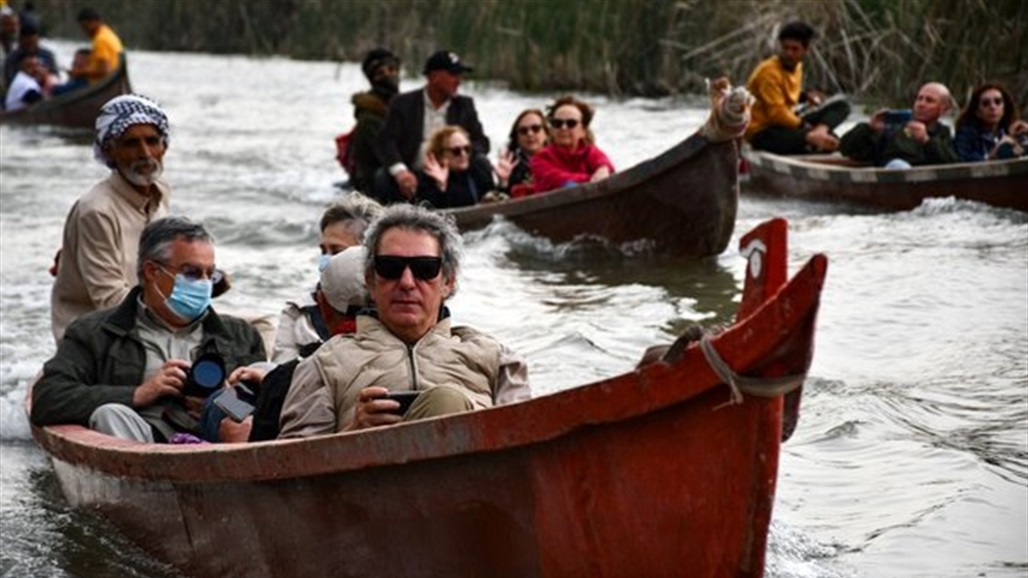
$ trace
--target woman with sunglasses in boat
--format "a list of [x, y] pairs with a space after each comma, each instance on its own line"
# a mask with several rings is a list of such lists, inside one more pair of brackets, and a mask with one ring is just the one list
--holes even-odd
[[529, 195], [534, 192], [531, 168], [531, 161], [535, 154], [550, 142], [550, 130], [544, 113], [537, 109], [526, 109], [517, 116], [511, 128], [506, 151], [501, 155], [495, 168], [500, 190], [515, 198]]
[[594, 136], [589, 128], [595, 112], [592, 107], [572, 96], [565, 96], [558, 99], [550, 106], [548, 119], [551, 130], [551, 144], [543, 148], [532, 158], [531, 165], [535, 192], [543, 192], [583, 183], [594, 182], [607, 178], [615, 169], [608, 157], [594, 143]]
[[970, 101], [957, 120], [954, 145], [961, 160], [971, 162], [1011, 158], [1025, 155], [1025, 150], [1028, 143], [1028, 123], [1019, 119], [1016, 107], [1010, 94], [1002, 87], [996, 84], [984, 84], [973, 91]]
[[418, 174], [417, 200], [422, 203], [427, 203], [436, 208], [449, 208], [473, 205], [479, 202], [486, 194], [495, 189], [492, 173], [492, 167], [484, 157], [478, 159], [474, 158], [469, 135], [464, 128], [454, 125], [447, 125], [433, 133], [429, 138], [425, 159], [422, 168]]

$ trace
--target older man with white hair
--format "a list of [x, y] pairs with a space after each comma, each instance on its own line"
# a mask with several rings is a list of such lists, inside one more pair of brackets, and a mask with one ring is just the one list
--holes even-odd
[[839, 150], [842, 154], [855, 160], [868, 162], [891, 169], [903, 169], [915, 166], [960, 162], [955, 150], [950, 128], [939, 120], [953, 107], [953, 100], [946, 86], [937, 82], [930, 82], [920, 87], [912, 110], [908, 113], [901, 111], [878, 110], [866, 123], [860, 123], [843, 136]]
[[95, 159], [111, 169], [111, 173], [76, 201], [66, 219], [51, 298], [52, 331], [59, 343], [66, 328], [76, 318], [86, 313], [120, 304], [138, 282], [136, 264], [140, 235], [147, 224], [168, 214], [170, 188], [162, 179], [163, 158], [168, 146], [169, 126], [167, 115], [155, 101], [139, 95], [122, 95], [103, 104], [96, 121], [96, 138], [93, 149]]

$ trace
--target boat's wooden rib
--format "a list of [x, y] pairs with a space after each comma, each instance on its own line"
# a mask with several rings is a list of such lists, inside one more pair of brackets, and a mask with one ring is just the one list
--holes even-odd
[[[240, 444], [170, 446], [116, 440], [75, 425], [32, 429], [36, 441], [51, 457], [63, 490], [71, 504], [100, 512], [146, 550], [191, 576], [245, 577], [400, 576], [762, 576], [783, 425], [783, 398], [744, 395], [741, 403], [729, 405], [730, 391], [695, 343], [623, 375], [516, 404], [391, 427], [298, 440]], [[753, 377], [805, 375], [811, 360], [819, 299], [827, 260], [818, 254], [786, 284], [784, 221], [773, 221], [743, 239], [750, 263], [737, 322], [708, 341], [735, 373]]]
[[750, 192], [798, 197], [814, 200], [847, 201], [893, 210], [908, 210], [919, 206], [926, 198], [949, 197], [980, 202], [998, 207], [1028, 211], [1028, 158], [972, 163], [922, 166], [899, 170], [854, 165], [835, 155], [782, 156], [760, 151], [749, 150], [745, 153], [749, 174], [749, 181], [744, 190]]

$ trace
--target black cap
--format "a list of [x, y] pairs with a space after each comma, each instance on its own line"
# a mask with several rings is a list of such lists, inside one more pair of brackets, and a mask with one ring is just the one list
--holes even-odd
[[380, 66], [390, 63], [394, 64], [398, 66], [400, 61], [398, 57], [390, 51], [384, 48], [376, 48], [369, 51], [365, 56], [362, 62], [361, 67], [364, 74], [371, 81], [375, 71]]
[[463, 64], [457, 54], [452, 52], [443, 50], [435, 53], [427, 59], [424, 69], [423, 74], [428, 74], [433, 71], [442, 70], [450, 72], [457, 75], [473, 71], [473, 68]]

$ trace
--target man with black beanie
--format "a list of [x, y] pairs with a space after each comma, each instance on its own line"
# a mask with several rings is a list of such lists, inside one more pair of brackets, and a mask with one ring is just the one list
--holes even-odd
[[400, 59], [394, 54], [385, 48], [375, 48], [367, 53], [362, 61], [361, 68], [371, 85], [371, 90], [354, 94], [351, 100], [354, 107], [356, 126], [349, 136], [345, 158], [340, 159], [350, 176], [350, 184], [354, 189], [365, 193], [369, 192], [374, 173], [383, 164], [374, 143], [385, 124], [390, 100], [399, 90]]

